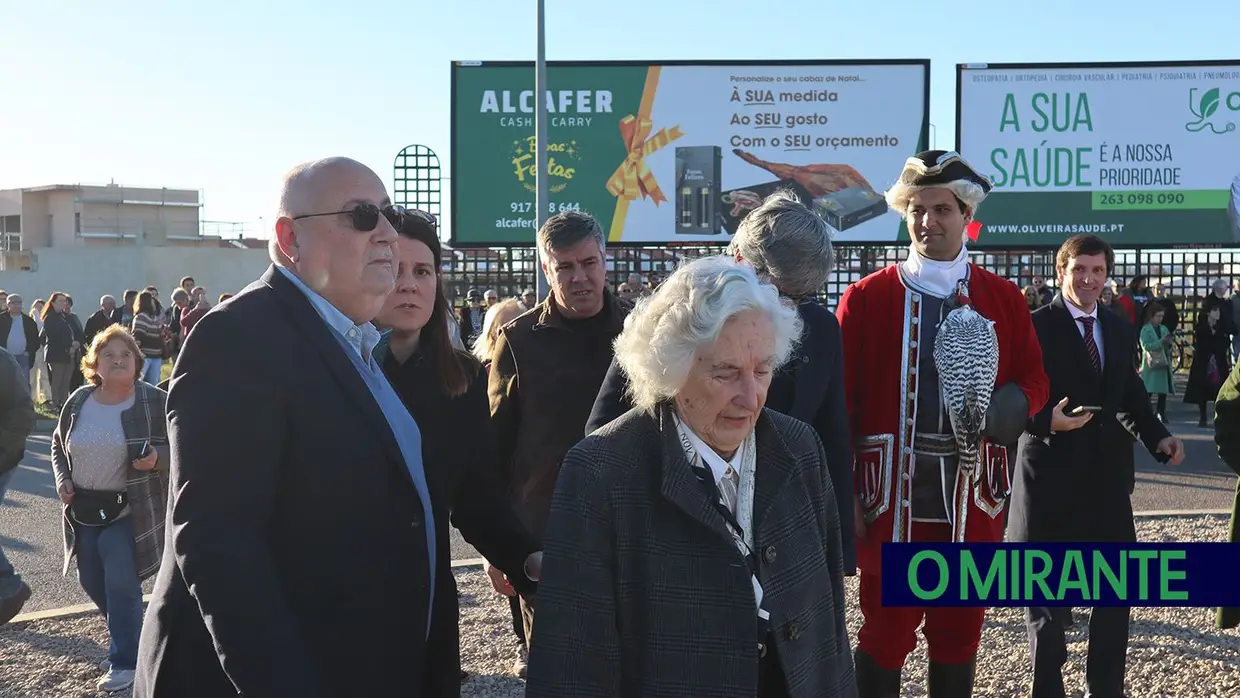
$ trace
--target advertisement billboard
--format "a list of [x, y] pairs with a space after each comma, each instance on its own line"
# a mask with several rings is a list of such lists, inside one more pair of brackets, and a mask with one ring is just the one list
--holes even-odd
[[1056, 245], [1076, 233], [1094, 233], [1119, 246], [1202, 246], [1240, 243], [1240, 130], [1240, 61], [1142, 64], [967, 64], [957, 66], [957, 150], [994, 181], [995, 189], [977, 213], [983, 226], [979, 239], [970, 246]]
[[[929, 60], [897, 60], [865, 62], [662, 62], [549, 62], [547, 72], [549, 211], [580, 210], [594, 215], [607, 231], [610, 244], [727, 243], [743, 216], [774, 190], [787, 189], [817, 207], [838, 230], [837, 241], [894, 241], [905, 235], [899, 216], [888, 211], [880, 193], [897, 177], [906, 158], [925, 147], [928, 125]], [[455, 62], [452, 67], [451, 206], [453, 245], [531, 245], [536, 231], [534, 72], [532, 63]]]

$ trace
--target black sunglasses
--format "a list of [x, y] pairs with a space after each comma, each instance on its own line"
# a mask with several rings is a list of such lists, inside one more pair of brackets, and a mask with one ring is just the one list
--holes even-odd
[[437, 232], [437, 219], [433, 214], [419, 209], [407, 208], [403, 209], [406, 219], [422, 223], [429, 226], [433, 232]]
[[358, 231], [365, 232], [373, 231], [377, 226], [381, 215], [386, 218], [395, 230], [400, 230], [408, 211], [402, 207], [390, 205], [381, 208], [373, 204], [361, 203], [347, 210], [293, 216], [293, 220], [298, 220], [315, 217], [348, 214], [350, 218], [351, 226]]

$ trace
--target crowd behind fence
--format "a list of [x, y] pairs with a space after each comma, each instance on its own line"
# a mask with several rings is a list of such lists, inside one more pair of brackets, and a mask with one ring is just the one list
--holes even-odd
[[[1230, 285], [1240, 277], [1240, 248], [1179, 250], [1129, 248], [1116, 250], [1116, 267], [1112, 277], [1122, 288], [1134, 275], [1145, 274], [1151, 283], [1161, 282], [1179, 311], [1187, 345], [1191, 346], [1193, 323], [1203, 298], [1210, 293], [1210, 285], [1220, 278]], [[447, 291], [454, 304], [461, 305], [467, 289], [495, 289], [501, 297], [514, 297], [535, 286], [537, 258], [533, 247], [505, 247], [501, 248], [456, 248], [444, 257]], [[641, 247], [613, 247], [608, 249], [608, 284], [613, 290], [635, 272], [654, 285], [670, 274], [681, 260], [724, 252], [724, 246]], [[848, 285], [907, 256], [907, 246], [839, 245], [836, 249], [837, 261], [835, 271], [819, 295], [819, 300], [832, 309]], [[1041, 276], [1049, 285], [1055, 286], [1055, 248], [1033, 249], [989, 249], [969, 252], [973, 262], [1024, 287], [1032, 283], [1034, 276]]]

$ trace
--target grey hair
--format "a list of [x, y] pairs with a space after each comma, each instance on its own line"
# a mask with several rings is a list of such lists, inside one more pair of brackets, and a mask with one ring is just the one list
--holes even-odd
[[601, 226], [593, 216], [579, 211], [564, 211], [548, 218], [536, 234], [536, 243], [541, 259], [545, 262], [548, 253], [572, 247], [592, 238], [598, 242], [600, 249], [605, 249], [606, 237]]
[[189, 293], [182, 288], [178, 286], [171, 295], [171, 299], [175, 301], [179, 299], [184, 299], [188, 301], [189, 297]]
[[788, 360], [800, 339], [803, 326], [796, 308], [783, 302], [774, 286], [761, 281], [752, 267], [727, 256], [717, 255], [697, 259], [681, 266], [649, 297], [640, 301], [626, 319], [623, 330], [615, 342], [615, 359], [628, 377], [628, 393], [637, 408], [648, 411], [679, 392], [687, 380], [698, 349], [716, 341], [727, 321], [741, 312], [752, 309], [764, 311], [773, 323], [775, 339], [775, 370]]
[[945, 189], [953, 193], [957, 199], [968, 207], [970, 214], [975, 215], [978, 208], [987, 195], [985, 191], [979, 184], [966, 180], [956, 180], [946, 184], [926, 186], [914, 186], [898, 182], [884, 193], [889, 207], [903, 218], [907, 218], [908, 209], [912, 198], [915, 193], [924, 189], [933, 188]]
[[19, 303], [24, 301], [21, 295], [17, 293], [9, 293], [7, 296], [6, 301], [10, 303]]
[[106, 294], [101, 297], [99, 302], [100, 306], [105, 305], [108, 301], [112, 301], [115, 305], [116, 299], [111, 294]]
[[728, 250], [729, 254], [738, 254], [753, 267], [761, 277], [768, 277], [783, 294], [796, 298], [819, 292], [826, 283], [834, 264], [831, 228], [819, 214], [802, 204], [792, 193], [781, 191], [769, 196], [742, 220]]

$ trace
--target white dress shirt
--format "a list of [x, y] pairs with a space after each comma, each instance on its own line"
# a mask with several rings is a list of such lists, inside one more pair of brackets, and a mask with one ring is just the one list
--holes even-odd
[[1093, 337], [1099, 352], [1100, 367], [1105, 369], [1105, 354], [1102, 330], [1098, 318], [1098, 307], [1096, 304], [1092, 311], [1086, 312], [1076, 306], [1065, 298], [1064, 303], [1071, 314], [1078, 331], [1084, 340], [1085, 333], [1085, 324], [1078, 319], [1084, 317], [1089, 317], [1093, 318]]
[[676, 424], [679, 432], [691, 443], [698, 455], [711, 471], [718, 486], [725, 477], [736, 478], [736, 482], [739, 483], [739, 476], [745, 445], [738, 448], [732, 458], [726, 461], [681, 421], [677, 420]]

